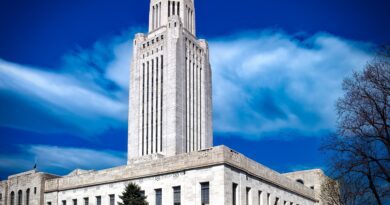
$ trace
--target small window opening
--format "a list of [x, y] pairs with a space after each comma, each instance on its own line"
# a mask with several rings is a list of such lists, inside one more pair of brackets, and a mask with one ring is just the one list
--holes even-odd
[[209, 182], [204, 182], [206, 183], [201, 183], [201, 205], [208, 205], [210, 204], [209, 200], [210, 202], [209, 187]]
[[237, 205], [238, 204], [237, 201], [237, 194], [238, 184], [234, 183], [233, 182], [232, 189], [232, 197], [233, 205]]
[[299, 179], [295, 181], [299, 183], [303, 185], [304, 185], [304, 181], [302, 179]]

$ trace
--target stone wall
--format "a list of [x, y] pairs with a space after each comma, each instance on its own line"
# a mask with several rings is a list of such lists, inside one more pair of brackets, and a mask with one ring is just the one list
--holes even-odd
[[[309, 170], [293, 172], [282, 174], [285, 176], [293, 180], [294, 181], [301, 181], [297, 184], [303, 187], [308, 187], [315, 191], [315, 195], [317, 199], [320, 199], [321, 190], [321, 186], [323, 182], [327, 179], [331, 179], [326, 176], [322, 170], [318, 169], [312, 169], [314, 170]], [[320, 200], [318, 205], [321, 205], [326, 204]]]
[[[315, 201], [314, 191], [268, 168], [255, 162], [236, 152], [224, 146], [220, 146], [205, 150], [152, 160], [153, 161], [143, 161], [129, 165], [100, 171], [92, 172], [75, 176], [71, 176], [49, 180], [45, 184], [45, 193], [59, 192], [90, 187], [101, 186], [109, 184], [120, 183], [148, 178], [161, 176], [178, 172], [189, 172], [211, 167], [213, 168], [222, 165], [236, 169], [252, 178], [287, 192], [289, 192], [300, 197]], [[218, 175], [213, 176], [218, 178]], [[208, 174], [206, 172], [201, 174]]]
[[6, 205], [7, 197], [7, 191], [8, 187], [7, 185], [7, 181], [0, 181], [0, 205]]
[[[232, 167], [225, 167], [225, 204], [229, 205], [233, 204], [233, 189], [237, 190], [236, 191], [236, 204], [251, 205], [266, 205], [270, 204], [285, 205], [312, 205], [316, 204], [316, 201], [296, 194], [290, 191], [250, 175], [247, 173]], [[232, 187], [235, 183], [236, 188]]]
[[162, 189], [162, 198], [163, 204], [173, 204], [173, 187], [180, 186], [181, 188], [181, 194], [182, 204], [200, 204], [200, 183], [209, 181], [210, 185], [211, 204], [224, 204], [223, 190], [223, 165], [186, 171], [177, 172], [155, 176], [146, 177], [142, 178], [92, 186], [83, 187], [55, 192], [50, 192], [45, 194], [45, 204], [49, 202], [53, 205], [62, 205], [65, 200], [67, 205], [73, 205], [73, 201], [76, 200], [78, 204], [84, 204], [85, 198], [88, 198], [90, 204], [96, 204], [96, 197], [99, 196], [102, 200], [102, 205], [109, 205], [109, 195], [115, 195], [115, 204], [120, 200], [119, 197], [123, 192], [125, 187], [130, 181], [138, 184], [144, 192], [150, 205], [154, 205], [156, 198], [155, 189]]
[[3, 200], [3, 205], [11, 205], [11, 198], [12, 192], [14, 195], [14, 204], [18, 204], [19, 196], [22, 200], [20, 204], [24, 205], [27, 204], [27, 199], [29, 205], [43, 205], [44, 189], [44, 185], [46, 180], [51, 179], [58, 177], [54, 175], [38, 172], [35, 169], [30, 171], [21, 173], [14, 175], [9, 176], [7, 181], [5, 182], [7, 188], [4, 195], [6, 196], [4, 202]]

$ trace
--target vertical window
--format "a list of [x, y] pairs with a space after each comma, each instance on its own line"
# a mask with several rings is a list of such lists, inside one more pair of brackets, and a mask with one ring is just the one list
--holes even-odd
[[77, 199], [73, 199], [73, 205], [77, 205]]
[[62, 203], [62, 205], [66, 205], [66, 200], [63, 200]]
[[237, 193], [238, 185], [234, 183], [233, 182], [232, 189], [232, 201], [233, 205], [237, 205], [238, 204], [237, 201]]
[[149, 72], [150, 74], [149, 67], [149, 61], [147, 61], [147, 72], [146, 85], [147, 83], [146, 89], [147, 87], [146, 94], [146, 126], [146, 155], [150, 154], [149, 153]]
[[201, 183], [201, 204], [204, 205], [209, 205], [209, 182], [205, 182], [207, 183]]
[[293, 202], [290, 202], [290, 205], [293, 205]]
[[168, 17], [170, 17], [171, 1], [168, 1]]
[[21, 205], [22, 205], [22, 190], [19, 190], [18, 193], [18, 203], [16, 204]]
[[37, 188], [35, 186], [34, 188], [34, 194], [38, 193], [37, 192]]
[[0, 193], [0, 200], [2, 200], [2, 193]]
[[[164, 89], [163, 82], [163, 75], [164, 63], [164, 59], [162, 54], [161, 57], [161, 68], [160, 66], [161, 70], [161, 95], [160, 93], [161, 99], [161, 103], [160, 108], [161, 106], [160, 116], [161, 114], [160, 119], [161, 119], [160, 124], [161, 122], [160, 129], [161, 127], [160, 132], [160, 152], [164, 151], [163, 150], [162, 144], [163, 144], [162, 138], [163, 134], [163, 87]], [[163, 39], [163, 35], [162, 34], [161, 39]]]
[[246, 190], [246, 203], [247, 205], [251, 205], [250, 199], [251, 197], [250, 198], [251, 188], [247, 187]]
[[15, 194], [12, 190], [10, 197], [10, 201], [11, 205], [15, 205]]
[[101, 196], [96, 196], [96, 205], [101, 205]]
[[156, 94], [156, 102], [155, 106], [156, 110], [155, 125], [155, 139], [156, 137], [155, 144], [155, 151], [158, 152], [159, 152], [158, 144], [159, 140], [158, 135], [159, 135], [158, 131], [159, 127], [158, 125], [159, 111], [158, 107], [159, 93], [158, 94], [159, 88], [159, 59], [160, 58], [156, 57], [156, 91], [155, 96]]
[[284, 205], [287, 205], [287, 201], [284, 201]]
[[156, 205], [162, 205], [162, 189], [156, 189], [155, 191]]
[[144, 135], [145, 129], [145, 120], [144, 122], [145, 115], [144, 117], [145, 109], [145, 63], [143, 63], [142, 66], [143, 66], [142, 75], [142, 90], [143, 88], [142, 95], [142, 157], [145, 153], [145, 144], [144, 140], [145, 134]]
[[262, 195], [262, 191], [259, 191], [258, 194], [258, 205], [263, 205], [263, 202], [262, 197], [263, 199]]
[[26, 192], [26, 200], [25, 198], [26, 202], [26, 203], [24, 204], [29, 205], [30, 197], [30, 189], [27, 189]]
[[140, 194], [143, 198], [145, 195], [145, 191], [142, 190], [141, 192], [140, 190]]
[[89, 205], [89, 198], [87, 197], [85, 198], [84, 199], [84, 205]]
[[155, 27], [155, 8], [156, 7], [152, 6], [152, 29], [156, 28]]
[[159, 23], [158, 23], [160, 27], [161, 25], [161, 1], [159, 4]]
[[180, 2], [177, 2], [177, 15], [180, 16]]
[[278, 205], [279, 199], [280, 198], [276, 197], [274, 205]]
[[151, 122], [150, 126], [151, 132], [150, 130], [151, 136], [151, 146], [150, 144], [151, 150], [151, 154], [155, 153], [154, 152], [153, 146], [154, 144], [154, 138], [153, 134], [154, 134], [153, 130], [154, 126], [153, 123], [154, 125], [154, 102], [153, 104], [154, 96], [154, 59], [152, 59], [151, 62], [151, 95]]
[[174, 201], [174, 205], [181, 205], [181, 187], [179, 186], [175, 187], [173, 187]]
[[172, 15], [175, 15], [175, 9], [176, 7], [175, 8], [175, 4], [176, 6], [175, 1], [172, 2], [173, 6], [172, 11]]
[[188, 8], [187, 13], [187, 27], [189, 31], [190, 25], [190, 8]]
[[115, 205], [115, 195], [109, 195], [109, 201], [110, 205]]
[[47, 202], [47, 205], [52, 205], [52, 203], [51, 202]]
[[267, 205], [270, 205], [270, 194], [268, 192], [267, 197]]

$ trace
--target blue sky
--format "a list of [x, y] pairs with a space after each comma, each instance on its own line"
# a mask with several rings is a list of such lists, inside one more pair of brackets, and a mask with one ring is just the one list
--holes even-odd
[[[240, 1], [222, 0], [196, 0], [197, 24], [198, 36], [209, 40], [213, 73], [214, 133], [215, 145], [224, 144], [278, 171], [283, 172], [313, 168], [326, 168], [325, 155], [318, 150], [321, 140], [335, 129], [336, 114], [334, 110], [334, 102], [342, 95], [341, 84], [343, 78], [360, 69], [373, 57], [373, 47], [390, 41], [390, 2], [383, 0], [277, 0], [273, 1], [253, 0]], [[134, 33], [146, 32], [149, 0], [131, 0], [61, 1], [45, 0], [33, 1], [2, 1], [0, 5], [0, 136], [0, 179], [4, 179], [7, 175], [31, 169], [37, 160], [39, 170], [61, 174], [65, 174], [76, 168], [91, 169], [101, 169], [124, 164], [127, 146], [127, 119], [129, 67], [132, 52], [131, 43]]]

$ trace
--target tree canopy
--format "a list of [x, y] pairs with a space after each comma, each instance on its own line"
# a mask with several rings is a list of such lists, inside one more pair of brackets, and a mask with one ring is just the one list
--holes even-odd
[[148, 205], [147, 201], [146, 200], [146, 196], [143, 195], [141, 189], [137, 184], [133, 183], [129, 183], [125, 188], [125, 189], [121, 196], [118, 197], [122, 200], [122, 202], [118, 202], [118, 205]]
[[337, 102], [336, 107], [338, 118], [338, 126], [337, 133], [327, 139], [324, 143], [323, 149], [331, 153], [331, 157], [330, 164], [332, 173], [340, 180], [340, 185], [341, 193], [346, 190], [353, 198], [346, 199], [344, 204], [361, 204], [368, 201], [379, 205], [383, 204], [384, 200], [390, 198], [390, 54], [390, 47], [384, 47], [372, 61], [360, 72], [354, 72], [354, 74], [344, 80], [343, 87], [344, 94]]

